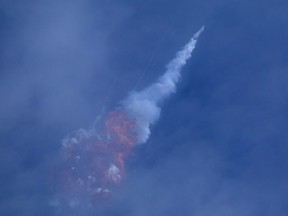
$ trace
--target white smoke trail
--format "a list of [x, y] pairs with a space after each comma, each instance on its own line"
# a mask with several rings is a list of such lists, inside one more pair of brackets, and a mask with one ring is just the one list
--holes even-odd
[[150, 125], [154, 123], [159, 118], [161, 110], [159, 106], [159, 103], [168, 96], [175, 91], [176, 84], [179, 80], [181, 75], [181, 68], [185, 65], [187, 60], [190, 58], [193, 51], [196, 45], [197, 40], [200, 35], [204, 30], [204, 25], [191, 39], [185, 46], [182, 50], [177, 53], [175, 58], [167, 65], [167, 69], [165, 73], [159, 78], [157, 82], [149, 86], [143, 90], [139, 92], [133, 92], [122, 102], [123, 106], [126, 111], [132, 118], [136, 120], [137, 127], [136, 130], [138, 137], [138, 143], [140, 144], [146, 142], [150, 135]]

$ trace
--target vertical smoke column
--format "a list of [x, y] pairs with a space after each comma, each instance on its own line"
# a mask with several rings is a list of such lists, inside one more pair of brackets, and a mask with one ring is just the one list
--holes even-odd
[[167, 69], [165, 73], [159, 78], [157, 82], [149, 86], [143, 90], [139, 92], [133, 92], [122, 102], [124, 109], [129, 115], [133, 119], [136, 121], [136, 132], [138, 137], [137, 144], [145, 143], [150, 135], [150, 125], [152, 124], [159, 118], [161, 110], [159, 106], [160, 102], [167, 97], [176, 90], [175, 87], [180, 78], [182, 68], [190, 57], [196, 45], [197, 40], [200, 35], [204, 30], [204, 26], [190, 39], [190, 40], [185, 46], [182, 50], [177, 53], [175, 58], [167, 65]]

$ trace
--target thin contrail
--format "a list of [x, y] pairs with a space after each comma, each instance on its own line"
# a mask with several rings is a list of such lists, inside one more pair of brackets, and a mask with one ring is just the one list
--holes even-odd
[[180, 78], [182, 68], [190, 57], [196, 45], [199, 35], [205, 30], [203, 25], [200, 30], [196, 33], [184, 47], [181, 51], [177, 52], [176, 56], [173, 60], [168, 63], [166, 72], [154, 83], [143, 90], [139, 92], [132, 92], [122, 103], [125, 110], [129, 115], [132, 118], [136, 121], [136, 132], [138, 136], [138, 143], [145, 143], [150, 135], [150, 125], [154, 123], [159, 118], [161, 110], [159, 106], [160, 102], [167, 97], [176, 90], [176, 85]]
[[165, 40], [170, 38], [174, 33], [174, 32], [173, 28], [171, 31], [171, 28], [169, 32], [167, 31], [165, 35], [161, 39], [158, 43], [148, 63], [143, 71], [140, 76], [137, 82], [136, 81], [135, 89], [140, 85], [147, 72], [151, 69], [154, 63], [155, 58], [156, 58], [159, 51], [162, 45]]

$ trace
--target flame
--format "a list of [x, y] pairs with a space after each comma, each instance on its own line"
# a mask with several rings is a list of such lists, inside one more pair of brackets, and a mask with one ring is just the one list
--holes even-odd
[[113, 189], [125, 179], [125, 160], [131, 155], [137, 140], [137, 136], [135, 130], [135, 122], [122, 111], [114, 111], [109, 113], [102, 129], [91, 134], [84, 130], [80, 130], [71, 138], [64, 139], [60, 153], [60, 169], [56, 176], [56, 185], [55, 189], [57, 194], [57, 202], [52, 203], [59, 203], [63, 202], [74, 208], [84, 204], [83, 202], [95, 205], [102, 200], [104, 200], [112, 194]]

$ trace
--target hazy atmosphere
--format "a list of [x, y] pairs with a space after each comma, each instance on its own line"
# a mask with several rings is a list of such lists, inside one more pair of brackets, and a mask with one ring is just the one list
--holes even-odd
[[[121, 1], [81, 0], [25, 0], [0, 0], [0, 132], [1, 142], [0, 165], [0, 216], [29, 216], [33, 215], [54, 216], [78, 215], [89, 216], [230, 216], [286, 216], [288, 212], [288, 72], [288, 2], [281, 0], [270, 1], [248, 0], [208, 0], [204, 1], [186, 0], [125, 0]], [[174, 93], [161, 102], [161, 116], [151, 124], [151, 134], [134, 147], [125, 164], [125, 178], [108, 199], [87, 209], [75, 210], [71, 207], [62, 209], [52, 203], [55, 197], [54, 184], [52, 178], [55, 164], [61, 164], [59, 157], [62, 140], [80, 128], [86, 129], [97, 128], [101, 117], [121, 106], [123, 100], [153, 84], [166, 72], [167, 65], [204, 24], [205, 30], [198, 39], [196, 47], [191, 57], [183, 67]], [[142, 115], [146, 111], [141, 104], [143, 111], [135, 110]]]

